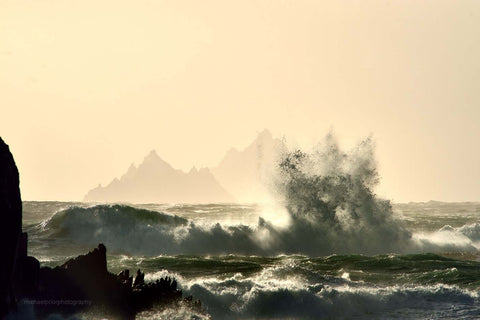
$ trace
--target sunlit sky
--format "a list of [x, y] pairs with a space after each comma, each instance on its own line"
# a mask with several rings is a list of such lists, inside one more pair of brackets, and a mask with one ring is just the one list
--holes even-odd
[[377, 193], [396, 202], [438, 200], [451, 201], [480, 200], [480, 1], [341, 1], [248, 1], [144, 1], [0, 0], [0, 135], [10, 145], [20, 171], [23, 200], [81, 200], [86, 192], [99, 183], [105, 184], [125, 171], [132, 162], [139, 163], [152, 148], [175, 168], [187, 170], [194, 166], [215, 166], [230, 147], [244, 148], [266, 127], [277, 137], [284, 137], [306, 148], [333, 130], [342, 145], [349, 147], [371, 134], [377, 145], [376, 154], [382, 179]]

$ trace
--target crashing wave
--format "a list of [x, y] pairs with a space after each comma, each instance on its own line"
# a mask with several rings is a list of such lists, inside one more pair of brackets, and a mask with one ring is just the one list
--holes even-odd
[[279, 241], [292, 248], [302, 248], [302, 252], [310, 254], [327, 253], [360, 253], [403, 252], [412, 236], [395, 216], [389, 201], [377, 198], [373, 190], [379, 180], [373, 155], [373, 143], [371, 139], [367, 139], [359, 144], [351, 153], [342, 152], [332, 135], [327, 135], [324, 146], [319, 146], [310, 153], [299, 150], [285, 154], [279, 166], [281, 175], [277, 182], [277, 191], [281, 196], [293, 222], [286, 234], [280, 234]]

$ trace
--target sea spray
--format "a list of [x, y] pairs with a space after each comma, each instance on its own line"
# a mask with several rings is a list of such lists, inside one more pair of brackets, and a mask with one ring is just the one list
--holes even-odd
[[289, 229], [277, 234], [278, 241], [283, 243], [280, 247], [286, 248], [288, 252], [300, 252], [312, 255], [318, 255], [336, 253], [365, 253], [370, 254], [384, 252], [403, 252], [410, 242], [411, 235], [395, 216], [389, 201], [377, 198], [373, 191], [379, 179], [373, 154], [374, 146], [371, 138], [364, 140], [350, 153], [342, 152], [332, 135], [327, 135], [324, 145], [319, 145], [311, 152], [296, 150], [285, 154], [279, 164], [280, 174], [277, 180], [277, 191], [283, 198], [284, 203], [291, 217], [292, 222]]

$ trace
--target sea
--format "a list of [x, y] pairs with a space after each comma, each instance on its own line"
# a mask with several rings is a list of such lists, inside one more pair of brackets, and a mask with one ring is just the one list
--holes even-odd
[[[360, 202], [350, 201], [347, 206], [337, 205], [333, 211], [328, 208], [313, 210], [304, 203], [293, 205], [243, 204], [109, 204], [73, 202], [49, 202], [23, 201], [23, 230], [29, 234], [28, 254], [38, 258], [42, 266], [54, 267], [103, 243], [107, 248], [108, 269], [115, 274], [127, 268], [134, 273], [141, 268], [148, 282], [168, 275], [176, 279], [185, 296], [190, 295], [201, 301], [203, 311], [193, 310], [187, 305], [168, 309], [154, 308], [137, 315], [137, 319], [480, 319], [480, 203], [445, 203], [441, 202], [407, 203], [372, 202], [367, 199]], [[78, 314], [75, 319], [103, 318], [97, 314]], [[333, 199], [315, 204], [333, 203]]]

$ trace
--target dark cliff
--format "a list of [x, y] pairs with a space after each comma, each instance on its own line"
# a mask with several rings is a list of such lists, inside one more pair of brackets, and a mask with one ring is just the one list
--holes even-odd
[[0, 316], [4, 316], [7, 312], [9, 308], [13, 308], [15, 304], [13, 285], [13, 274], [18, 241], [21, 233], [22, 219], [22, 206], [19, 185], [19, 173], [8, 146], [0, 137], [0, 217], [1, 221], [0, 226], [0, 262]]

